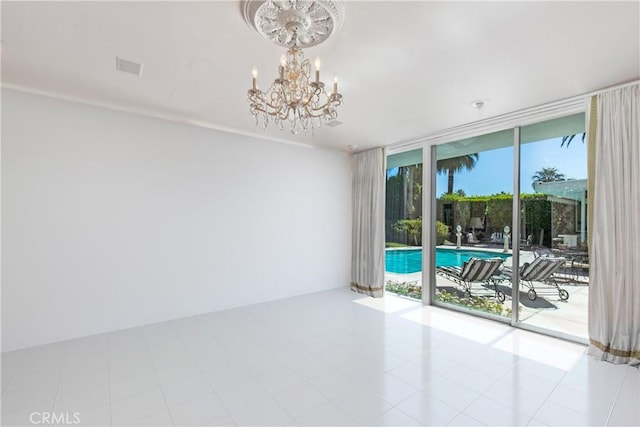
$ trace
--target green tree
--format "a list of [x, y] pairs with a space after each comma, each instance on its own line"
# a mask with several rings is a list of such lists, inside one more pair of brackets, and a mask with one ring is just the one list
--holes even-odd
[[471, 154], [439, 160], [437, 162], [437, 172], [440, 173], [447, 172], [448, 176], [448, 181], [447, 194], [453, 194], [454, 180], [454, 174], [464, 170], [472, 170], [476, 165], [479, 158], [479, 153], [473, 153]]
[[544, 167], [535, 173], [532, 177], [533, 182], [532, 185], [535, 189], [535, 182], [544, 182], [565, 181], [566, 179], [564, 174], [560, 173], [558, 169], [554, 167]]
[[[386, 196], [386, 213], [385, 217], [386, 231], [386, 241], [398, 243], [410, 243], [406, 240], [411, 237], [407, 230], [399, 231], [394, 224], [399, 220], [420, 218], [422, 214], [422, 164], [402, 166], [388, 170], [387, 173]], [[397, 233], [401, 233], [400, 237]]]
[[436, 221], [436, 245], [440, 245], [444, 244], [445, 241], [449, 234], [449, 228], [445, 223], [438, 221]]
[[421, 217], [416, 219], [402, 219], [397, 221], [393, 226], [396, 231], [400, 233], [405, 233], [412, 239], [415, 246], [419, 246], [420, 245], [422, 230], [422, 221]]

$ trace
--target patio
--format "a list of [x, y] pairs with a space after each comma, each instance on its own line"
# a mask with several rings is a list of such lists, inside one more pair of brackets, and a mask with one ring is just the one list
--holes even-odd
[[[561, 269], [557, 276], [560, 282], [560, 287], [568, 291], [569, 299], [563, 302], [555, 289], [547, 290], [540, 288], [536, 299], [532, 301], [527, 298], [526, 287], [520, 286], [520, 305], [519, 320], [526, 324], [578, 337], [584, 340], [588, 339], [587, 323], [588, 307], [588, 275], [583, 271], [577, 269]], [[385, 272], [385, 282], [410, 283], [418, 287], [422, 287], [422, 272], [403, 274]], [[436, 279], [436, 292], [444, 291], [462, 298], [462, 292], [456, 283], [437, 274]], [[488, 299], [497, 305], [500, 304], [494, 297], [495, 293], [493, 289], [474, 284], [472, 288], [472, 295]], [[501, 285], [500, 289], [507, 295], [507, 299], [501, 304], [506, 314], [511, 308], [511, 286]], [[533, 261], [534, 255], [532, 251], [522, 250], [520, 254], [520, 265]], [[498, 248], [484, 247], [483, 250], [501, 252]], [[512, 267], [512, 258], [508, 258], [505, 262], [505, 266]], [[464, 246], [460, 249], [479, 249], [479, 246]]]

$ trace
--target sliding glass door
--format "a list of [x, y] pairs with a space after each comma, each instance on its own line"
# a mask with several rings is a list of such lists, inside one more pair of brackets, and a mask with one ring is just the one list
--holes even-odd
[[435, 238], [429, 250], [435, 254], [432, 264], [435, 275], [430, 280], [435, 304], [501, 320], [539, 331], [548, 331], [554, 335], [582, 340], [586, 338], [589, 263], [587, 247], [587, 180], [586, 143], [584, 139], [584, 112], [574, 115], [454, 141], [434, 146], [432, 152], [435, 158], [431, 179], [435, 180], [434, 212], [431, 230]]
[[511, 319], [511, 306], [505, 302], [511, 291], [494, 278], [504, 266], [511, 266], [512, 255], [509, 246], [504, 244], [504, 230], [511, 227], [513, 174], [513, 129], [501, 131], [436, 146], [436, 219], [433, 230], [436, 236], [435, 249], [435, 302], [441, 304], [491, 317]]
[[519, 231], [520, 247], [519, 256], [520, 280], [519, 321], [526, 325], [553, 331], [558, 334], [587, 338], [588, 271], [589, 267], [587, 236], [587, 154], [584, 113], [539, 123], [521, 128], [519, 200], [521, 213]]

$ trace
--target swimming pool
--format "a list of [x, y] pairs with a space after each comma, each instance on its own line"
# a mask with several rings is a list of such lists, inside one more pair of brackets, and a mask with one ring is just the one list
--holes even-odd
[[[400, 273], [404, 274], [418, 272], [422, 270], [422, 249], [392, 249], [386, 250], [385, 261], [385, 271], [393, 273]], [[476, 250], [461, 250], [436, 248], [436, 266], [460, 266], [471, 257], [482, 258], [489, 258], [500, 257], [505, 259], [511, 256], [510, 254], [505, 254], [497, 252], [482, 251]]]

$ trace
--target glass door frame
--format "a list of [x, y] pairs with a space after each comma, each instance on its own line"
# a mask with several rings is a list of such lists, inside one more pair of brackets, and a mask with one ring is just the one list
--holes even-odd
[[[423, 173], [423, 189], [427, 188], [428, 192], [423, 191], [423, 214], [428, 215], [429, 227], [423, 227], [423, 242], [429, 242], [423, 245], [423, 305], [433, 305], [438, 307], [460, 312], [516, 326], [517, 318], [514, 321], [514, 311], [517, 315], [518, 296], [514, 297], [516, 310], [512, 310], [511, 318], [504, 317], [497, 315], [460, 306], [438, 302], [436, 299], [436, 274], [435, 261], [436, 235], [434, 226], [437, 215], [436, 175], [437, 149], [438, 144], [432, 144], [423, 150], [423, 164], [429, 164], [431, 169], [431, 173]], [[507, 130], [512, 128], [501, 129], [497, 128], [487, 133]], [[514, 230], [511, 235], [515, 235], [516, 230]]]
[[520, 137], [520, 127], [513, 128], [514, 133], [513, 150], [513, 182], [512, 217], [511, 236], [516, 236], [512, 241], [512, 271], [515, 272], [511, 275], [512, 285], [512, 310], [510, 322], [512, 326], [519, 326], [521, 323], [519, 319], [520, 290], [520, 283], [519, 274], [515, 274], [519, 270], [520, 262], [520, 240], [517, 236], [520, 236], [520, 159], [520, 148], [521, 144]]
[[[511, 318], [506, 318], [491, 314], [473, 311], [460, 307], [438, 303], [435, 297], [436, 288], [435, 257], [436, 237], [434, 227], [436, 216], [436, 149], [438, 145], [464, 138], [507, 129], [513, 129], [513, 191], [512, 236], [520, 236], [520, 150], [521, 144], [520, 135], [521, 127], [578, 113], [586, 113], [586, 101], [584, 95], [568, 99], [499, 117], [488, 119], [435, 134], [430, 137], [423, 137], [413, 142], [404, 144], [396, 149], [391, 150], [395, 153], [421, 147], [423, 151], [423, 165], [429, 165], [430, 169], [423, 168], [423, 232], [423, 267], [422, 271], [423, 305], [432, 305], [510, 324], [511, 326], [582, 344], [588, 344], [586, 339], [576, 336], [524, 323], [519, 320], [519, 276], [514, 274], [512, 285], [512, 307]], [[520, 239], [512, 239], [512, 266], [519, 266]]]
[[[574, 335], [560, 331], [529, 324], [519, 319], [520, 287], [520, 281], [519, 274], [512, 274], [512, 310], [511, 325], [518, 328], [586, 345], [590, 345], [588, 338]], [[514, 194], [513, 201], [512, 232], [512, 236], [520, 236], [521, 216], [521, 197], [520, 178], [521, 154], [522, 139], [521, 138], [521, 126], [515, 126], [514, 131], [514, 175], [513, 190]], [[512, 263], [514, 270], [520, 266], [520, 249], [521, 243], [519, 238], [512, 239]], [[586, 107], [579, 111], [585, 115], [585, 132], [587, 127]], [[586, 141], [587, 146], [590, 143]], [[532, 124], [541, 123], [537, 122]]]

